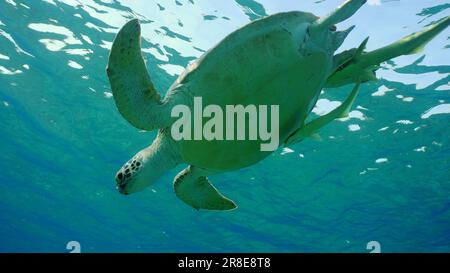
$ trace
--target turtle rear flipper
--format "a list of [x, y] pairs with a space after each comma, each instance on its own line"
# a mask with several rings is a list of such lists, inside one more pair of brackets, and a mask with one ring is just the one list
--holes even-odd
[[342, 4], [340, 7], [330, 14], [320, 19], [317, 23], [318, 26], [324, 28], [328, 28], [334, 25], [344, 21], [352, 16], [360, 8], [366, 3], [366, 0], [349, 0]]
[[360, 83], [357, 83], [348, 97], [342, 104], [330, 112], [310, 122], [296, 130], [293, 134], [291, 134], [285, 142], [285, 146], [287, 146], [295, 144], [307, 137], [317, 138], [316, 132], [323, 127], [332, 121], [338, 118], [342, 118], [347, 117], [352, 106], [359, 92]]
[[416, 33], [411, 34], [401, 39], [396, 42], [389, 45], [367, 53], [361, 56], [361, 60], [356, 61], [365, 67], [376, 65], [393, 58], [403, 55], [407, 55], [419, 53], [425, 46], [429, 42], [436, 36], [450, 25], [450, 16], [449, 16], [437, 23], [431, 25]]
[[138, 20], [134, 19], [126, 23], [118, 33], [113, 43], [109, 59], [108, 65], [106, 70], [112, 90], [113, 96], [117, 107], [122, 116], [130, 123], [137, 128], [150, 131], [154, 129], [168, 127], [171, 121], [170, 117], [170, 113], [165, 105], [161, 102], [160, 97], [151, 80], [148, 74], [144, 60], [142, 57], [140, 45], [140, 36], [141, 30]]
[[209, 181], [207, 177], [202, 174], [201, 170], [193, 166], [189, 166], [177, 175], [174, 182], [174, 189], [177, 197], [187, 204], [196, 209], [215, 210], [231, 210], [237, 207], [233, 201], [223, 196]]
[[389, 45], [370, 52], [361, 52], [357, 49], [351, 49], [335, 56], [335, 63], [337, 63], [337, 69], [326, 81], [325, 87], [337, 87], [359, 81], [363, 82], [372, 80], [376, 80], [375, 72], [380, 66], [380, 64], [386, 61], [402, 55], [408, 55], [420, 52], [428, 42], [450, 25], [450, 15], [440, 21], [427, 27], [421, 31], [407, 36]]

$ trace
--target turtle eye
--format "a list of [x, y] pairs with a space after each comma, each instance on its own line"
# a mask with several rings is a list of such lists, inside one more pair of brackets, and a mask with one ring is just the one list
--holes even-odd
[[123, 177], [123, 176], [122, 172], [119, 172], [116, 176], [116, 181], [118, 182], [122, 181]]
[[337, 29], [336, 25], [333, 25], [329, 27], [329, 30], [333, 32], [337, 30]]

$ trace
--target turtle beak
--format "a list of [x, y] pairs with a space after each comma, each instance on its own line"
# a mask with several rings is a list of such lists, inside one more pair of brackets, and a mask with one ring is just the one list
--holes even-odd
[[126, 178], [123, 173], [122, 170], [119, 170], [116, 175], [115, 178], [116, 184], [116, 188], [121, 194], [128, 195], [128, 194], [126, 191], [126, 184], [125, 182]]
[[124, 195], [128, 195], [129, 194], [125, 189], [125, 185], [118, 185], [116, 188], [119, 192], [120, 193]]

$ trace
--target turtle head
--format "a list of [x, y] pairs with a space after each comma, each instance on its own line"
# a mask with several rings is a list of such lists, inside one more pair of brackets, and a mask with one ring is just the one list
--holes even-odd
[[151, 145], [145, 148], [140, 151], [123, 165], [116, 174], [115, 178], [116, 182], [117, 190], [121, 193], [125, 195], [141, 191], [153, 184], [157, 181], [159, 177], [163, 175], [166, 171], [171, 169], [180, 163], [181, 163], [178, 152], [174, 147], [173, 140], [169, 139], [163, 134], [158, 134], [158, 135]]
[[119, 192], [126, 195], [142, 191], [153, 184], [169, 167], [165, 165], [166, 160], [164, 160], [164, 154], [159, 152], [159, 147], [161, 146], [157, 141], [148, 147], [140, 151], [123, 165], [116, 174], [115, 178], [116, 182], [116, 187]]
[[145, 165], [147, 161], [144, 150], [135, 155], [122, 166], [116, 174], [115, 178], [118, 191], [123, 194], [127, 195], [131, 193], [137, 192], [142, 190], [149, 185], [154, 181], [150, 181], [145, 173]]

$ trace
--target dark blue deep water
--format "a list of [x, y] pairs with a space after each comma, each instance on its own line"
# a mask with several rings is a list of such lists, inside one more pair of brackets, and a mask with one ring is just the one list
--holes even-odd
[[[181, 167], [166, 174], [148, 190], [131, 196], [120, 195], [115, 189], [114, 176], [119, 167], [138, 151], [151, 143], [155, 132], [141, 132], [127, 123], [116, 110], [105, 71], [110, 46], [119, 28], [131, 18], [140, 18], [143, 30], [143, 49], [148, 68], [157, 87], [163, 93], [186, 65], [238, 27], [252, 20], [281, 11], [302, 10], [324, 16], [340, 4], [340, 0], [277, 1], [273, 0], [234, 0], [218, 1], [196, 0], [44, 0], [0, 0], [0, 252], [68, 252], [65, 245], [70, 241], [79, 241], [83, 252], [366, 252], [368, 241], [379, 241], [382, 252], [450, 252], [450, 46], [448, 29], [435, 38], [421, 53], [397, 58], [383, 64], [378, 73], [380, 81], [364, 84], [349, 119], [335, 121], [321, 131], [322, 141], [306, 140], [288, 149], [280, 149], [263, 161], [249, 168], [214, 176], [212, 180], [223, 193], [236, 201], [240, 208], [230, 212], [195, 211], [177, 199], [173, 192], [172, 181]], [[355, 28], [339, 51], [357, 46], [369, 34], [368, 50], [378, 48], [450, 15], [450, 2], [441, 0], [370, 0], [357, 14], [338, 26], [343, 29], [355, 23]], [[321, 115], [346, 98], [351, 85], [337, 89], [326, 89], [313, 112]]]

